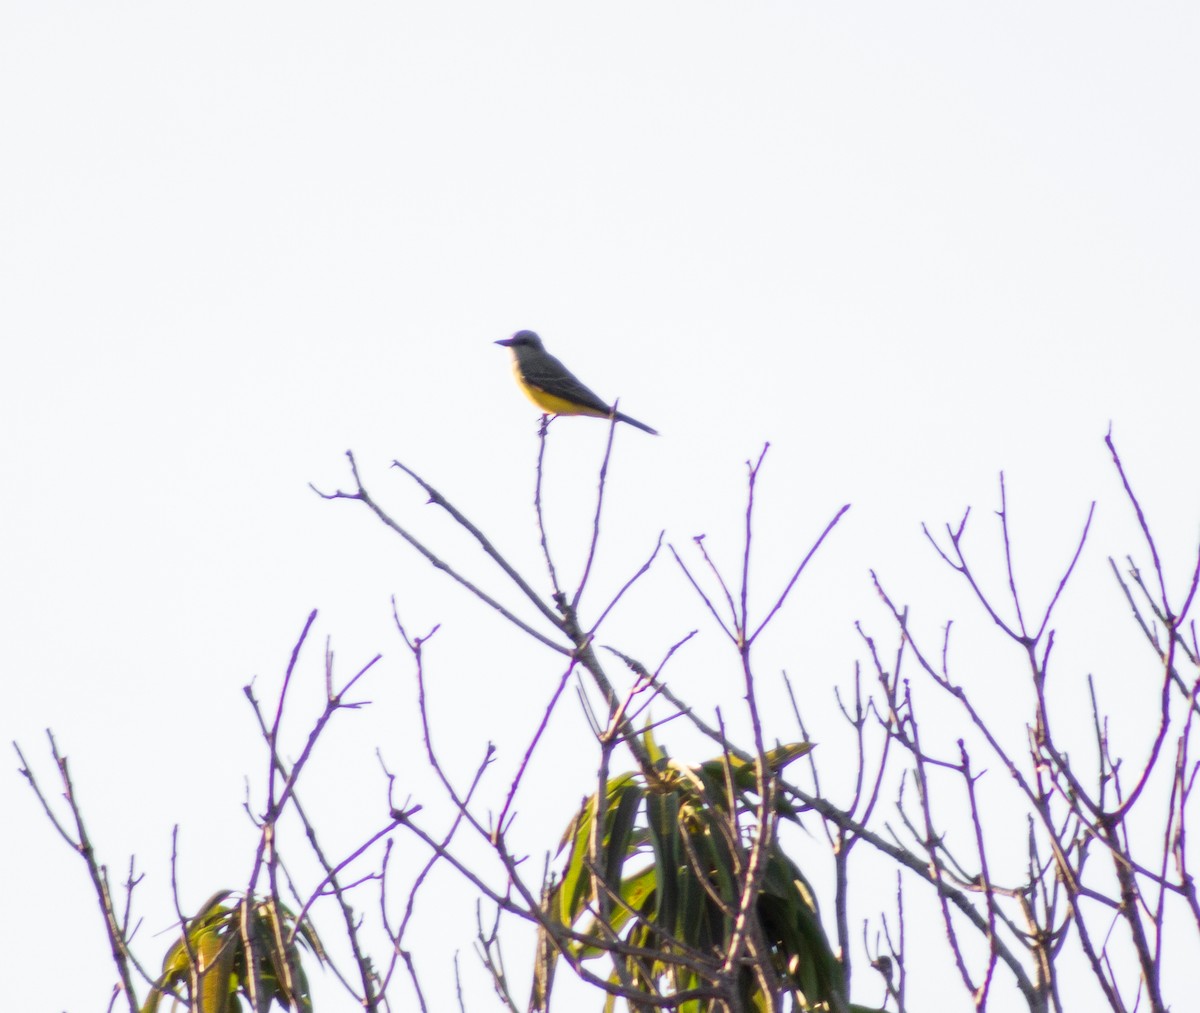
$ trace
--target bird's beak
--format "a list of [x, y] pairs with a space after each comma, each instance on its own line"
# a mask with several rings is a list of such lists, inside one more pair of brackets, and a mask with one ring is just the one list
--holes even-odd
[[500, 339], [494, 342], [497, 344], [504, 346], [511, 346], [514, 339], [510, 337], [511, 338]]

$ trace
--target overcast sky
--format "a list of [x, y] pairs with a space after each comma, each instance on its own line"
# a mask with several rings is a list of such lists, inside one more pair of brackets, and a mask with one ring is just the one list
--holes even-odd
[[[542, 578], [531, 512], [537, 410], [519, 395], [496, 339], [529, 327], [596, 391], [663, 433], [617, 432], [605, 546], [594, 603], [623, 582], [663, 531], [681, 548], [702, 531], [723, 561], [737, 560], [745, 460], [771, 442], [760, 493], [764, 600], [842, 503], [854, 504], [764, 649], [763, 670], [799, 672], [818, 709], [853, 669], [856, 618], [889, 632], [866, 576], [872, 566], [932, 631], [971, 608], [919, 534], [973, 506], [985, 554], [1003, 468], [1030, 595], [1044, 601], [1094, 498], [1100, 501], [1092, 542], [1065, 608], [1079, 625], [1077, 678], [1117, 655], [1087, 639], [1121, 611], [1104, 558], [1139, 549], [1102, 439], [1111, 424], [1177, 582], [1186, 579], [1200, 516], [1197, 385], [1200, 374], [1200, 15], [1193, 4], [709, 3], [30, 3], [0, 2], [0, 613], [3, 739], [17, 739], [51, 785], [42, 732], [51, 726], [71, 759], [97, 848], [116, 870], [134, 850], [146, 869], [141, 945], [151, 965], [168, 945], [172, 914], [165, 885], [171, 825], [180, 823], [184, 906], [246, 881], [252, 833], [241, 807], [247, 770], [257, 791], [265, 765], [240, 688], [253, 677], [269, 697], [310, 608], [322, 610], [304, 664], [295, 735], [319, 693], [326, 636], [345, 675], [381, 652], [368, 714], [346, 716], [313, 779], [346, 848], [385, 819], [376, 744], [419, 802], [434, 797], [415, 740], [411, 665], [390, 624], [390, 595], [413, 632], [443, 623], [430, 658], [441, 734], [468, 769], [490, 737], [511, 765], [560, 662], [520, 641], [353, 504], [322, 502], [307, 486], [345, 487], [347, 447], [395, 514], [477, 573], [483, 562], [388, 464], [400, 457], [468, 511], [532, 577]], [[82, 865], [56, 837], [13, 768], [0, 779], [6, 821], [0, 978], [13, 1010], [102, 1010], [114, 975]], [[560, 419], [551, 430], [548, 506], [567, 561], [590, 515], [603, 422]], [[660, 559], [637, 605], [613, 615], [608, 641], [650, 662], [704, 618], [675, 569]], [[584, 752], [548, 775], [568, 807], [527, 802], [530, 849], [551, 845], [590, 776]], [[704, 706], [738, 706], [712, 630], [708, 648], [679, 660], [678, 689]], [[453, 948], [470, 963], [471, 908], [445, 912], [443, 945], [421, 939], [428, 978], [445, 990]], [[557, 742], [579, 741], [575, 714]]]

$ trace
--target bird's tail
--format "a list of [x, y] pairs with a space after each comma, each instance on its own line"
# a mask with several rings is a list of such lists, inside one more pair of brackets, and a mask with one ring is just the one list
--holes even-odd
[[656, 430], [641, 422], [619, 411], [615, 413], [615, 418], [619, 421], [624, 422], [652, 435], [659, 435]]

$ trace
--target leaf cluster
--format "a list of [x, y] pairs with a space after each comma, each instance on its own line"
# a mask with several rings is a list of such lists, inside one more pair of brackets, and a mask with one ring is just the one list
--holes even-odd
[[209, 899], [194, 918], [188, 920], [181, 935], [164, 958], [163, 971], [142, 1008], [142, 1013], [157, 1013], [163, 995], [183, 995], [187, 1009], [200, 1013], [242, 1013], [244, 997], [250, 1010], [263, 1013], [275, 1002], [285, 1009], [309, 1012], [312, 1008], [307, 979], [300, 960], [301, 946], [309, 950], [320, 960], [324, 959], [323, 947], [308, 921], [297, 922], [294, 913], [275, 901], [233, 896], [231, 891], [219, 891]]
[[[650, 996], [693, 996], [675, 1004], [684, 1013], [704, 1013], [716, 1009], [775, 1010], [826, 1010], [846, 1008], [842, 969], [823, 930], [814, 893], [799, 867], [785, 854], [776, 836], [760, 842], [753, 839], [754, 816], [763, 800], [754, 796], [761, 781], [757, 763], [724, 754], [694, 767], [672, 760], [647, 730], [642, 742], [653, 764], [648, 770], [623, 773], [608, 780], [603, 794], [589, 797], [565, 832], [559, 851], [566, 856], [561, 876], [545, 894], [545, 918], [533, 1007], [547, 1008], [555, 954], [551, 939], [559, 938], [573, 960], [611, 959], [610, 983]], [[767, 752], [768, 777], [811, 749], [808, 742], [796, 742]], [[748, 909], [744, 903], [752, 854], [760, 846], [762, 873]], [[750, 938], [749, 957], [731, 969], [725, 966], [739, 930]], [[782, 800], [773, 806], [777, 817], [796, 821], [795, 809]], [[615, 1006], [611, 992], [603, 1005], [606, 1012]]]

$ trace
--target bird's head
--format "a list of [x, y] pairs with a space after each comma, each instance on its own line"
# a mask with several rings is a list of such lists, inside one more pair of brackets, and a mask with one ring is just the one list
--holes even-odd
[[540, 350], [543, 348], [542, 341], [536, 333], [530, 330], [520, 330], [508, 338], [497, 340], [496, 344], [516, 349], [525, 348], [532, 348]]

